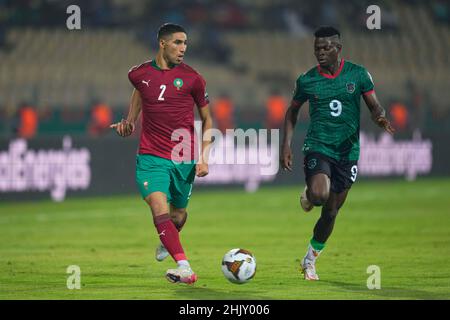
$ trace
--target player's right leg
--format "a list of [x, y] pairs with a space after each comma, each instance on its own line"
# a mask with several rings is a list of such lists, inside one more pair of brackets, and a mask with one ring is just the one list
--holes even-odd
[[194, 283], [198, 277], [193, 273], [180, 242], [178, 231], [169, 214], [168, 197], [170, 201], [169, 185], [170, 187], [170, 169], [172, 165], [171, 161], [157, 157], [146, 155], [138, 155], [136, 169], [136, 181], [143, 197], [150, 207], [153, 216], [153, 220], [161, 242], [168, 252], [177, 263], [178, 269], [169, 269], [166, 274], [166, 278], [172, 282]]
[[307, 212], [311, 211], [314, 206], [322, 206], [327, 202], [330, 190], [330, 178], [331, 172], [330, 165], [324, 157], [317, 153], [312, 153], [305, 156], [304, 163], [304, 169], [306, 184], [305, 188], [300, 197], [300, 204], [304, 211]]
[[[169, 190], [171, 198], [171, 219], [180, 232], [186, 221], [187, 217], [186, 207], [187, 208], [192, 191], [193, 184], [195, 177], [195, 162], [186, 163], [174, 163], [170, 172], [171, 176], [171, 182]], [[189, 271], [182, 271], [181, 275], [176, 272], [178, 270], [168, 270], [168, 278], [170, 281], [170, 277], [184, 277], [185, 273], [189, 274]], [[198, 278], [194, 275], [191, 269], [190, 271], [195, 278], [194, 281]], [[171, 271], [173, 275], [170, 275]]]
[[[169, 189], [170, 199], [170, 216], [178, 231], [180, 232], [185, 224], [187, 219], [187, 211], [186, 211], [192, 191], [193, 184], [195, 177], [195, 162], [190, 162], [188, 163], [174, 163], [170, 171], [171, 181]], [[155, 256], [158, 261], [162, 261], [168, 256], [168, 252], [162, 244], [159, 244], [156, 250]]]
[[144, 198], [151, 208], [151, 210], [153, 215], [154, 223], [159, 235], [161, 243], [168, 252], [177, 263], [177, 268], [167, 270], [166, 277], [169, 281], [175, 283], [180, 282], [190, 284], [196, 282], [197, 277], [191, 268], [181, 244], [178, 231], [169, 215], [169, 207], [167, 203], [167, 198], [165, 194], [161, 192], [155, 192]]
[[[187, 219], [187, 213], [186, 208], [176, 208], [172, 203], [170, 206], [170, 215], [171, 219], [178, 231], [180, 233]], [[169, 256], [169, 253], [162, 243], [159, 243], [156, 249], [155, 256], [156, 260], [158, 261], [162, 261]]]

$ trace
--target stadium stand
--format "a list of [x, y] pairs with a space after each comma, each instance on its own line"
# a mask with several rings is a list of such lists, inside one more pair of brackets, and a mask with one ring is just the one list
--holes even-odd
[[[309, 21], [332, 23], [341, 29], [344, 47], [343, 57], [363, 65], [373, 74], [380, 99], [386, 105], [394, 100], [405, 102], [411, 113], [425, 109], [431, 119], [422, 121], [423, 126], [438, 119], [445, 128], [449, 124], [450, 76], [448, 72], [450, 33], [447, 1], [382, 1], [382, 30], [368, 31], [365, 25], [367, 1], [349, 1], [342, 4], [336, 1], [307, 1], [300, 4], [289, 0], [267, 1], [225, 1], [207, 5], [201, 1], [190, 2], [191, 6], [184, 6], [182, 1], [173, 2], [153, 1], [137, 5], [127, 0], [110, 1], [81, 1], [83, 30], [68, 31], [65, 27], [65, 2], [58, 3], [43, 1], [32, 9], [27, 2], [0, 4], [5, 22], [0, 31], [0, 101], [2, 125], [0, 129], [1, 133], [10, 133], [11, 127], [7, 123], [22, 104], [34, 104], [41, 115], [51, 109], [55, 114], [40, 121], [39, 133], [58, 132], [64, 125], [56, 123], [65, 117], [56, 114], [82, 114], [77, 118], [84, 123], [72, 126], [75, 131], [86, 133], [91, 108], [97, 100], [110, 106], [118, 119], [127, 107], [131, 90], [126, 74], [129, 68], [152, 58], [155, 53], [154, 31], [159, 24], [168, 20], [181, 23], [189, 29], [190, 45], [186, 62], [200, 71], [207, 80], [209, 96], [213, 99], [226, 90], [233, 101], [239, 121], [249, 120], [264, 125], [266, 100], [274, 88], [289, 100], [296, 76], [316, 64], [312, 51], [312, 32], [317, 26]], [[412, 89], [419, 98], [414, 100], [411, 94]], [[23, 16], [15, 15], [19, 10]], [[311, 20], [311, 15], [319, 16]]]

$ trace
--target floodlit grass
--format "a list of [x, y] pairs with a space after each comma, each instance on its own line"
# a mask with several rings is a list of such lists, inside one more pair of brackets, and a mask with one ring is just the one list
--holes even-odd
[[[450, 180], [438, 179], [424, 179], [410, 183], [403, 181], [368, 181], [355, 183], [338, 217], [334, 231], [317, 264], [320, 282], [305, 282], [299, 271], [300, 258], [304, 255], [314, 225], [320, 213], [318, 207], [308, 214], [302, 213], [297, 202], [301, 187], [264, 188], [253, 194], [237, 191], [194, 191], [189, 207], [189, 220], [181, 234], [183, 246], [200, 280], [193, 286], [171, 284], [164, 279], [165, 270], [175, 265], [170, 258], [158, 263], [154, 258], [154, 250], [158, 241], [149, 210], [138, 195], [107, 198], [69, 199], [60, 204], [48, 201], [0, 204], [0, 299], [450, 299]], [[237, 247], [248, 249], [255, 255], [258, 263], [256, 277], [243, 285], [230, 284], [222, 275], [220, 263], [224, 252]], [[67, 277], [66, 270], [69, 265], [78, 265], [81, 270], [81, 290], [69, 290], [66, 285]], [[366, 271], [371, 264], [381, 268], [381, 290], [369, 290], [366, 285], [369, 275]]]

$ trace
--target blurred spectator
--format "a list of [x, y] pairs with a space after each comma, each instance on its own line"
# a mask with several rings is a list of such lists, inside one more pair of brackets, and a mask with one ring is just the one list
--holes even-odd
[[6, 46], [6, 30], [2, 23], [0, 23], [0, 50], [5, 50]]
[[283, 12], [283, 17], [286, 24], [287, 28], [291, 35], [297, 38], [302, 38], [310, 35], [311, 34], [311, 30], [304, 24], [302, 16], [300, 15], [296, 12], [291, 9], [293, 8], [286, 8]]
[[407, 127], [409, 118], [408, 113], [408, 111], [406, 107], [403, 103], [399, 102], [395, 102], [391, 104], [390, 109], [390, 114], [392, 119], [392, 123], [394, 128], [399, 131], [404, 131]]
[[432, 12], [434, 17], [438, 22], [448, 24], [450, 23], [450, 6], [449, 1], [441, 0], [437, 0], [439, 1], [433, 1], [431, 5]]
[[271, 96], [269, 96], [266, 102], [266, 124], [268, 129], [281, 128], [283, 124], [286, 110], [287, 102], [285, 98], [277, 91], [273, 91]]
[[200, 39], [202, 40], [197, 43], [197, 51], [196, 56], [202, 57], [203, 59], [215, 62], [220, 62], [225, 64], [229, 63], [231, 56], [231, 50], [224, 40], [221, 32], [212, 25], [210, 25], [203, 28], [199, 29], [200, 34], [202, 34], [204, 38]]
[[38, 115], [41, 125], [43, 121], [44, 122], [51, 120], [53, 115], [54, 110], [52, 109], [48, 103], [44, 103], [40, 105], [37, 111], [38, 111]]
[[219, 98], [214, 101], [212, 110], [214, 118], [217, 124], [217, 127], [221, 132], [225, 133], [227, 129], [232, 129], [235, 127], [234, 122], [234, 108], [231, 98], [226, 94], [222, 94]]
[[[273, 4], [266, 6], [262, 7], [257, 11], [255, 16], [256, 20], [254, 22], [257, 27], [268, 31], [286, 31], [286, 25], [284, 20], [284, 16], [285, 7], [278, 5]], [[270, 16], [270, 19], [266, 18]]]
[[381, 9], [382, 10], [381, 19], [381, 23], [383, 30], [396, 31], [398, 31], [399, 23], [399, 19], [397, 13], [391, 8], [383, 6]]
[[338, 14], [337, 5], [335, 1], [325, 1], [321, 3], [320, 15], [321, 13], [320, 20], [320, 24], [325, 25], [337, 25], [338, 23]]
[[409, 122], [409, 126], [413, 129], [423, 129], [425, 125], [425, 96], [423, 92], [415, 82], [411, 80], [406, 82], [406, 87], [408, 94], [409, 100], [407, 104], [411, 106], [411, 112]]
[[212, 10], [215, 18], [220, 27], [225, 27], [223, 28], [235, 30], [245, 28], [248, 22], [247, 17], [243, 9], [239, 4], [234, 1], [230, 0], [223, 0], [219, 2], [219, 4]]
[[110, 131], [109, 126], [113, 120], [113, 114], [111, 108], [107, 104], [101, 103], [97, 103], [92, 109], [90, 122], [88, 127], [88, 131], [91, 136], [99, 136], [106, 133]]
[[210, 17], [207, 6], [199, 1], [193, 1], [186, 9], [186, 15], [189, 22], [194, 25], [205, 24], [208, 20]]
[[33, 106], [27, 104], [23, 104], [17, 112], [17, 121], [16, 132], [18, 137], [29, 139], [34, 137], [36, 135], [38, 127], [38, 114], [36, 110]]

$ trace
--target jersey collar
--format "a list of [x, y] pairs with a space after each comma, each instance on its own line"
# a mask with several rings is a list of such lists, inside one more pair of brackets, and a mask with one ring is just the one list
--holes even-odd
[[172, 68], [168, 69], [162, 69], [157, 65], [156, 60], [157, 59], [153, 59], [152, 61], [151, 59], [151, 66], [157, 70], [162, 71], [169, 71], [174, 69], [178, 66], [181, 65], [181, 64], [173, 66]]
[[326, 78], [333, 79], [337, 77], [341, 72], [343, 68], [345, 61], [342, 57], [341, 62], [338, 70], [335, 74], [331, 75], [326, 73], [323, 73], [321, 69], [320, 64], [317, 65], [318, 70], [319, 74]]
[[151, 66], [156, 69], [160, 71], [163, 70], [157, 65], [156, 60], [157, 59], [153, 59], [151, 62]]

